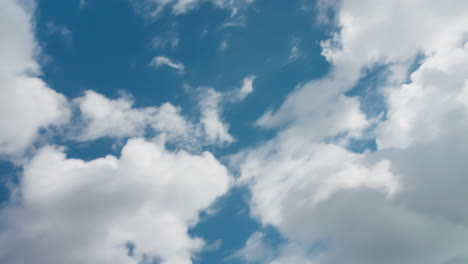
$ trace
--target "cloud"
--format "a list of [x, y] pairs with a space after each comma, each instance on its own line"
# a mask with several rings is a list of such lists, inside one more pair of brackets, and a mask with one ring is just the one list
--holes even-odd
[[157, 36], [153, 38], [152, 42], [152, 46], [156, 49], [165, 49], [169, 48], [176, 49], [179, 43], [179, 35], [176, 23], [172, 23], [168, 30], [160, 35]]
[[[331, 64], [331, 71], [326, 77], [298, 86], [277, 110], [268, 111], [256, 122], [262, 129], [277, 129], [277, 135], [272, 140], [244, 150], [233, 159], [240, 172], [239, 183], [248, 185], [252, 193], [251, 207], [253, 216], [263, 224], [275, 226], [295, 249], [288, 253], [281, 251], [275, 258], [260, 263], [357, 263], [361, 264], [382, 263], [423, 263], [434, 264], [463, 263], [468, 261], [468, 212], [462, 203], [467, 170], [466, 161], [467, 151], [468, 117], [465, 98], [468, 75], [465, 70], [467, 61], [466, 33], [468, 29], [468, 15], [465, 1], [436, 2], [418, 1], [379, 1], [354, 0], [350, 1], [320, 1], [320, 6], [333, 9], [334, 15], [330, 19], [339, 30], [329, 39], [322, 42], [323, 54]], [[377, 66], [385, 67], [386, 77], [377, 87], [384, 99], [385, 116], [363, 113], [360, 98], [347, 96], [346, 92], [353, 88], [365, 74]], [[376, 139], [378, 149], [355, 153], [350, 150], [353, 141]], [[424, 59], [408, 79], [408, 72], [416, 57], [423, 55]], [[327, 247], [318, 254], [310, 255], [318, 241], [327, 241]]]
[[[184, 148], [198, 148], [208, 145], [222, 145], [233, 142], [234, 138], [228, 132], [229, 126], [222, 121], [222, 103], [226, 101], [225, 95], [210, 88], [198, 88], [194, 90], [197, 98], [197, 106], [199, 110], [199, 116], [189, 119], [181, 115], [181, 108], [166, 102], [158, 107], [137, 108], [133, 106], [133, 101], [131, 97], [125, 96], [115, 99], [111, 99], [92, 91], [86, 91], [85, 96], [72, 100], [78, 111], [77, 121], [70, 125], [71, 137], [79, 141], [89, 141], [104, 137], [109, 137], [119, 139], [124, 139], [132, 137], [150, 137], [163, 138]], [[148, 131], [154, 132], [149, 136]]]
[[221, 115], [222, 111], [221, 107], [221, 103], [223, 99], [223, 94], [220, 93], [211, 88], [199, 88], [199, 96], [198, 103], [200, 110], [200, 121], [207, 136], [207, 140], [212, 143], [217, 144], [232, 143], [235, 139], [228, 133], [229, 126], [225, 123], [221, 121]]
[[39, 130], [49, 128], [50, 126], [63, 124], [68, 120], [69, 114], [66, 97], [49, 88], [47, 84], [39, 78], [40, 68], [35, 60], [38, 50], [37, 44], [34, 39], [33, 26], [29, 15], [24, 8], [20, 6], [14, 1], [7, 0], [0, 3], [0, 31], [3, 32], [0, 48], [0, 99], [0, 154], [16, 155], [26, 150], [36, 140]]
[[310, 256], [305, 255], [303, 249], [292, 243], [286, 243], [288, 244], [274, 246], [270, 244], [264, 233], [260, 232], [254, 232], [249, 238], [242, 249], [237, 252], [232, 256], [243, 260], [247, 263], [259, 263], [282, 264], [296, 263], [307, 264], [313, 264], [314, 262], [310, 260]]
[[119, 138], [143, 136], [146, 128], [158, 111], [157, 107], [150, 107], [139, 109], [132, 108], [133, 103], [130, 97], [111, 100], [102, 95], [92, 91], [86, 91], [84, 96], [75, 99], [74, 102], [78, 107], [80, 111], [82, 121], [78, 127], [76, 139], [81, 141], [94, 140], [101, 137], [107, 136]]
[[[128, 95], [113, 100], [92, 91], [87, 91], [83, 96], [69, 102], [65, 97], [47, 86], [39, 77], [40, 68], [35, 60], [38, 50], [32, 30], [31, 15], [13, 1], [0, 1], [0, 25], [3, 29], [5, 40], [0, 43], [0, 149], [0, 154], [17, 155], [21, 157], [19, 183], [14, 187], [9, 201], [5, 202], [0, 210], [0, 262], [15, 264], [35, 262], [55, 264], [64, 263], [136, 264], [156, 260], [166, 264], [190, 264], [193, 256], [205, 248], [203, 239], [189, 235], [188, 230], [197, 224], [199, 213], [209, 207], [219, 197], [227, 192], [232, 180], [226, 168], [210, 153], [201, 151], [194, 154], [184, 151], [166, 149], [165, 144], [178, 135], [205, 138], [189, 131], [198, 131], [180, 115], [181, 109], [168, 103], [155, 107], [136, 108]], [[61, 133], [71, 128], [75, 140], [85, 141], [107, 136], [127, 140], [118, 158], [110, 155], [90, 161], [67, 158], [64, 148], [50, 145], [47, 140], [43, 140], [27, 155], [20, 155], [38, 141], [38, 137], [52, 127], [59, 131], [52, 136], [68, 136]], [[134, 137], [142, 136], [148, 128], [157, 132], [156, 138], [146, 139]], [[132, 245], [132, 255], [128, 251], [128, 245]], [[72, 109], [74, 114], [70, 123]]]
[[183, 73], [185, 68], [183, 64], [181, 63], [176, 62], [169, 58], [164, 56], [157, 56], [153, 58], [150, 64], [150, 65], [155, 67], [157, 68], [163, 66], [168, 66], [172, 68], [176, 69], [181, 73]]
[[251, 4], [255, 0], [146, 0], [141, 2], [133, 1], [132, 2], [137, 8], [141, 12], [152, 17], [157, 17], [166, 7], [170, 6], [172, 10], [172, 13], [177, 15], [184, 14], [190, 11], [198, 8], [200, 4], [204, 2], [208, 2], [212, 3], [215, 7], [228, 10], [231, 12], [231, 16], [233, 17], [238, 15], [240, 11], [244, 9]]
[[229, 132], [229, 125], [222, 121], [223, 106], [227, 103], [233, 103], [242, 101], [254, 90], [253, 83], [256, 77], [251, 75], [244, 78], [243, 81], [242, 86], [236, 89], [224, 92], [220, 92], [208, 87], [200, 87], [194, 90], [197, 96], [198, 104], [200, 111], [200, 119], [199, 121], [209, 144], [216, 144], [220, 145], [232, 143], [235, 140]]
[[431, 141], [444, 134], [448, 127], [454, 130], [464, 124], [459, 120], [465, 120], [467, 106], [461, 98], [466, 90], [466, 83], [468, 79], [465, 69], [468, 65], [468, 45], [460, 46], [450, 51], [436, 54], [427, 58], [417, 70], [411, 74], [409, 83], [400, 86], [388, 88], [386, 92], [387, 104], [388, 104], [387, 119], [379, 125], [377, 133], [377, 142], [380, 148], [404, 148], [413, 143]]
[[[135, 264], [147, 259], [158, 259], [167, 264], [190, 264], [192, 254], [201, 250], [204, 246], [203, 239], [196, 237], [192, 237], [187, 234], [188, 229], [198, 222], [198, 213], [211, 205], [213, 201], [228, 190], [230, 179], [226, 168], [217, 161], [212, 154], [205, 152], [200, 155], [194, 155], [184, 152], [169, 152], [163, 145], [149, 142], [143, 139], [131, 139], [123, 148], [120, 157], [108, 156], [89, 161], [67, 158], [62, 149], [51, 146], [43, 147], [24, 168], [17, 203], [2, 209], [0, 216], [1, 229], [0, 234], [0, 260], [5, 263], [17, 264], [34, 262], [55, 264], [64, 263], [110, 263]], [[128, 256], [126, 244], [131, 243], [134, 247], [132, 256]]]
[[46, 23], [47, 30], [47, 34], [51, 35], [55, 34], [59, 34], [61, 36], [65, 38], [70, 38], [72, 33], [68, 28], [62, 25], [58, 25], [50, 21]]
[[223, 40], [220, 45], [219, 48], [220, 51], [224, 51], [228, 48], [228, 44], [226, 40]]
[[260, 232], [254, 232], [249, 238], [246, 242], [245, 247], [235, 253], [232, 257], [233, 257], [245, 260], [248, 263], [265, 263], [272, 260], [274, 256], [274, 249], [269, 245], [265, 241], [264, 234]]
[[249, 76], [244, 78], [242, 86], [237, 90], [235, 91], [237, 99], [241, 101], [243, 100], [250, 94], [254, 91], [253, 83], [256, 77], [252, 75]]
[[290, 52], [288, 58], [288, 62], [292, 62], [297, 60], [301, 56], [300, 43], [301, 42], [299, 38], [293, 37], [290, 43]]
[[81, 8], [85, 8], [87, 4], [87, 1], [85, 0], [80, 0], [79, 3], [79, 7]]

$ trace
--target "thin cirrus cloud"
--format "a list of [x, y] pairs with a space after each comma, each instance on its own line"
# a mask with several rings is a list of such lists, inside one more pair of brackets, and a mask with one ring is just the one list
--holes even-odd
[[213, 4], [217, 8], [229, 10], [231, 13], [231, 17], [235, 17], [240, 14], [240, 12], [254, 2], [254, 0], [208, 0], [210, 1], [202, 0], [150, 0], [138, 1], [130, 0], [137, 10], [145, 15], [152, 17], [158, 17], [165, 8], [170, 7], [173, 14], [180, 15], [196, 9], [204, 2], [209, 2]]

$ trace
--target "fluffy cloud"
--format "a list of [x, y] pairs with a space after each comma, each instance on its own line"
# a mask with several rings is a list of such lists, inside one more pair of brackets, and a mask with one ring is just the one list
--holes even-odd
[[67, 121], [69, 114], [67, 108], [67, 101], [65, 97], [51, 89], [38, 76], [40, 70], [35, 58], [38, 48], [34, 39], [33, 30], [29, 14], [14, 1], [7, 0], [0, 3], [0, 32], [2, 32], [2, 40], [0, 44], [0, 93], [0, 154], [17, 154], [27, 149], [36, 138], [40, 129], [45, 129], [52, 125], [58, 125]]
[[386, 90], [386, 94], [388, 106], [387, 119], [379, 127], [377, 140], [380, 148], [388, 148], [393, 147], [404, 148], [413, 143], [420, 141], [425, 142], [433, 140], [441, 136], [448, 130], [454, 130], [466, 125], [466, 112], [467, 106], [463, 96], [466, 91], [466, 84], [468, 80], [468, 75], [465, 69], [468, 68], [468, 45], [461, 45], [447, 52], [438, 53], [425, 59], [419, 69], [412, 73], [409, 83], [396, 87], [391, 87]]
[[[148, 129], [153, 130], [158, 138], [164, 138], [172, 143], [176, 143], [184, 147], [193, 147], [197, 148], [207, 145], [222, 145], [233, 142], [234, 138], [228, 133], [229, 127], [222, 119], [222, 104], [230, 98], [227, 93], [222, 93], [210, 88], [195, 88], [199, 117], [194, 120], [188, 119], [181, 115], [181, 109], [169, 103], [165, 103], [158, 107], [134, 108], [132, 99], [127, 95], [116, 99], [111, 99], [92, 91], [87, 91], [83, 97], [76, 98], [73, 102], [79, 111], [78, 121], [71, 125], [72, 138], [79, 141], [88, 141], [103, 137], [110, 137], [120, 139], [134, 137], [147, 136]], [[238, 101], [240, 93], [245, 93], [245, 85], [252, 89], [250, 77], [244, 79], [244, 86], [232, 92]]]
[[[277, 111], [269, 111], [257, 121], [260, 127], [280, 130], [274, 139], [243, 152], [237, 158], [241, 175], [240, 182], [248, 184], [252, 192], [252, 214], [264, 224], [276, 226], [294, 249], [288, 252], [282, 251], [274, 258], [263, 263], [369, 263], [420, 263], [441, 264], [464, 263], [468, 261], [468, 212], [463, 204], [468, 168], [466, 164], [467, 150], [468, 118], [466, 105], [467, 61], [466, 33], [468, 29], [467, 1], [432, 2], [422, 1], [379, 1], [353, 0], [349, 1], [320, 1], [320, 7], [332, 7], [335, 14], [333, 20], [339, 29], [331, 39], [322, 43], [323, 53], [333, 66], [330, 74], [321, 80], [309, 82], [296, 88]], [[351, 98], [343, 94], [359, 81], [366, 69], [371, 69], [377, 65], [386, 65], [389, 75], [379, 88], [386, 105], [386, 114], [382, 120], [373, 119], [362, 113], [359, 98]], [[349, 151], [352, 141], [374, 136], [377, 143], [377, 150], [360, 154]], [[407, 72], [416, 57], [422, 54], [425, 58], [407, 81]], [[328, 245], [318, 253], [311, 254], [317, 241], [324, 241]], [[247, 252], [252, 243], [248, 243], [242, 252]]]
[[[19, 154], [37, 140], [38, 133], [54, 125], [72, 129], [74, 138], [81, 141], [90, 140], [105, 136], [117, 138], [130, 138], [121, 151], [120, 157], [108, 156], [89, 161], [67, 158], [63, 148], [47, 145], [46, 140], [40, 143], [45, 146], [32, 153], [32, 157], [23, 157], [21, 175], [9, 201], [2, 205], [0, 212], [0, 262], [15, 264], [36, 262], [53, 264], [66, 263], [111, 263], [134, 264], [156, 261], [166, 264], [190, 264], [195, 254], [204, 248], [204, 239], [188, 235], [188, 230], [198, 223], [198, 215], [228, 190], [231, 180], [227, 169], [208, 151], [197, 155], [182, 151], [170, 151], [165, 148], [165, 142], [176, 137], [205, 137], [194, 133], [200, 129], [182, 117], [179, 108], [167, 103], [157, 107], [136, 108], [128, 95], [113, 100], [90, 90], [69, 104], [65, 97], [51, 89], [39, 78], [40, 70], [35, 60], [37, 50], [29, 14], [14, 1], [1, 1], [0, 6], [0, 27], [5, 40], [0, 43], [0, 120], [0, 154]], [[150, 141], [133, 137], [143, 136], [149, 127], [157, 132], [157, 139]], [[70, 106], [76, 107], [76, 123], [69, 124]], [[186, 138], [178, 139], [185, 142]]]
[[[204, 244], [202, 239], [188, 235], [186, 230], [197, 223], [199, 211], [205, 209], [218, 197], [227, 191], [230, 180], [227, 170], [208, 152], [198, 155], [192, 155], [183, 151], [174, 153], [167, 150], [163, 146], [140, 139], [132, 139], [124, 146], [120, 157], [108, 156], [90, 161], [66, 158], [63, 150], [53, 147], [45, 147], [25, 166], [21, 181], [17, 203], [2, 210], [0, 217], [1, 228], [0, 235], [0, 260], [5, 263], [81, 263], [136, 263], [153, 258], [161, 260], [165, 264], [178, 264], [191, 263], [191, 254], [200, 250]], [[129, 242], [134, 246], [133, 254], [129, 255], [126, 246]]]
[[164, 134], [167, 139], [180, 139], [186, 137], [192, 125], [180, 115], [180, 109], [169, 103], [165, 103], [159, 107], [134, 108], [132, 99], [127, 96], [112, 100], [102, 95], [92, 91], [86, 91], [85, 95], [74, 100], [75, 105], [79, 108], [80, 114], [80, 121], [75, 132], [75, 139], [82, 141], [93, 140], [102, 137], [109, 137], [122, 138], [144, 136], [146, 130], [150, 127], [160, 134]]

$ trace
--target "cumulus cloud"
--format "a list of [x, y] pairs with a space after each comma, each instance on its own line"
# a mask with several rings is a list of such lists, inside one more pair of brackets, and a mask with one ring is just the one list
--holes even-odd
[[157, 56], [153, 58], [150, 64], [150, 65], [155, 67], [168, 66], [172, 68], [176, 69], [181, 73], [183, 73], [185, 68], [183, 64], [175, 61], [167, 57], [163, 56]]
[[14, 1], [7, 0], [0, 3], [0, 30], [2, 34], [2, 40], [0, 44], [0, 95], [0, 154], [17, 154], [27, 149], [36, 140], [39, 130], [48, 128], [53, 125], [60, 125], [67, 121], [69, 116], [66, 98], [48, 87], [46, 83], [39, 78], [40, 68], [35, 59], [38, 49], [34, 38], [32, 22], [28, 13]]
[[[21, 180], [17, 205], [12, 204], [0, 212], [0, 258], [1, 262], [14, 264], [35, 262], [55, 264], [64, 263], [116, 263], [135, 264], [154, 259], [166, 264], [190, 264], [192, 254], [201, 250], [205, 244], [201, 238], [188, 236], [187, 230], [197, 223], [199, 211], [207, 208], [218, 197], [226, 192], [229, 186], [230, 178], [226, 169], [210, 153], [205, 152], [200, 155], [193, 155], [183, 151], [171, 152], [165, 149], [163, 145], [149, 142], [142, 139], [131, 139], [123, 148], [120, 157], [108, 156], [89, 161], [67, 158], [62, 149], [50, 146], [42, 148], [25, 167]], [[126, 246], [130, 242], [133, 246], [133, 254], [129, 255]]]
[[[466, 173], [468, 118], [465, 100], [467, 79], [466, 33], [468, 29], [467, 3], [463, 1], [436, 2], [418, 1], [381, 1], [354, 0], [350, 1], [319, 1], [321, 8], [332, 8], [334, 15], [329, 21], [334, 22], [338, 29], [329, 40], [322, 42], [323, 54], [330, 62], [332, 69], [325, 78], [298, 86], [277, 110], [266, 113], [256, 122], [261, 128], [280, 130], [274, 139], [242, 152], [233, 161], [238, 163], [241, 176], [239, 182], [248, 185], [252, 192], [252, 215], [266, 225], [274, 225], [295, 249], [287, 253], [282, 251], [272, 260], [267, 260], [262, 263], [357, 263], [361, 264], [382, 263], [425, 263], [434, 264], [463, 263], [468, 261], [468, 212], [462, 202], [467, 180]], [[373, 116], [362, 112], [360, 98], [345, 95], [364, 75], [365, 71], [378, 65], [387, 67], [387, 77], [378, 88], [384, 99], [386, 113], [382, 116]], [[350, 151], [352, 142], [370, 137], [377, 141], [377, 149], [359, 154]], [[416, 57], [421, 55], [425, 58], [407, 80], [408, 72]], [[310, 255], [318, 241], [324, 241], [328, 245], [318, 254]], [[251, 246], [247, 243], [244, 253]]]
[[89, 141], [104, 137], [110, 137], [118, 139], [147, 136], [148, 128], [152, 130], [157, 138], [163, 138], [182, 147], [196, 148], [208, 145], [222, 145], [232, 143], [235, 139], [228, 133], [229, 125], [222, 121], [222, 105], [226, 100], [226, 95], [211, 88], [196, 88], [196, 93], [199, 116], [189, 119], [181, 115], [181, 108], [166, 102], [158, 107], [137, 108], [133, 106], [133, 101], [131, 97], [125, 96], [115, 99], [111, 99], [92, 91], [87, 91], [83, 97], [76, 98], [73, 102], [79, 111], [78, 120], [70, 126], [73, 139], [80, 141]]
[[[0, 154], [17, 154], [37, 142], [37, 135], [52, 126], [60, 126], [60, 130], [72, 129], [74, 138], [81, 141], [92, 140], [105, 136], [117, 138], [129, 138], [123, 148], [119, 157], [107, 156], [89, 161], [67, 158], [64, 147], [52, 146], [45, 140], [38, 144], [38, 149], [22, 159], [19, 183], [14, 187], [9, 201], [3, 204], [0, 213], [0, 263], [30, 263], [112, 263], [133, 264], [157, 261], [166, 264], [190, 264], [194, 255], [205, 248], [203, 239], [189, 235], [188, 230], [198, 223], [198, 215], [229, 189], [231, 178], [226, 168], [209, 152], [194, 154], [184, 151], [168, 150], [165, 146], [166, 141], [181, 135], [194, 136], [192, 125], [180, 115], [180, 108], [168, 103], [155, 107], [134, 107], [131, 97], [127, 96], [111, 99], [90, 90], [70, 103], [67, 99], [47, 86], [39, 77], [40, 69], [35, 60], [37, 48], [29, 15], [16, 1], [0, 1], [0, 28], [6, 40], [0, 43], [0, 128]], [[156, 141], [136, 137], [143, 136], [149, 127], [158, 133]], [[68, 123], [72, 106], [77, 110], [72, 123]]]
[[134, 107], [133, 99], [127, 95], [114, 99], [110, 99], [101, 94], [91, 91], [86, 91], [84, 96], [74, 99], [73, 104], [78, 110], [77, 120], [69, 126], [72, 138], [79, 141], [89, 141], [104, 137], [110, 137], [118, 139], [147, 136], [148, 128], [156, 133], [156, 137], [161, 138], [184, 147], [195, 148], [208, 145], [216, 145], [221, 146], [234, 142], [234, 138], [229, 132], [229, 125], [223, 121], [223, 104], [228, 103], [238, 102], [244, 99], [254, 90], [253, 83], [255, 76], [251, 75], [244, 78], [241, 87], [223, 93], [207, 87], [192, 89], [196, 99], [199, 116], [188, 118], [183, 116], [180, 108], [169, 103], [165, 103], [158, 107], [156, 106], [140, 108]]
[[78, 108], [80, 113], [79, 122], [72, 127], [74, 138], [80, 141], [85, 141], [94, 140], [101, 137], [111, 137], [123, 139], [123, 138], [144, 136], [147, 129], [151, 128], [160, 135], [163, 134], [166, 139], [171, 140], [182, 140], [186, 138], [193, 125], [180, 114], [181, 109], [169, 103], [162, 104], [160, 107], [153, 107], [137, 108], [133, 107], [133, 101], [131, 97], [126, 96], [112, 100], [102, 95], [92, 91], [87, 91], [83, 97], [76, 98], [73, 102]]

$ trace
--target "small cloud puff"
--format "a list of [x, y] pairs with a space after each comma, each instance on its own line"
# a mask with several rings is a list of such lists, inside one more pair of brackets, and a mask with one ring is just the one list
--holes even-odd
[[180, 72], [178, 73], [183, 73], [185, 68], [185, 67], [182, 63], [174, 61], [173, 59], [163, 56], [155, 56], [150, 63], [150, 67], [151, 66], [158, 68], [162, 66], [168, 66], [172, 68], [176, 69]]

